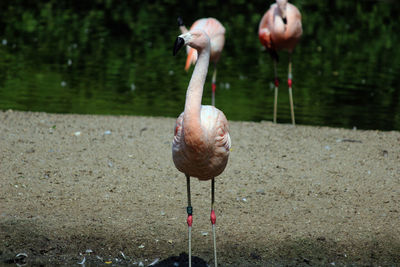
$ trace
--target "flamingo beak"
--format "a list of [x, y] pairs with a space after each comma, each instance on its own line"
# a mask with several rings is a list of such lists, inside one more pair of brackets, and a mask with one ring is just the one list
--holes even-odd
[[180, 37], [177, 37], [177, 38], [174, 45], [173, 52], [173, 56], [175, 56], [179, 50], [179, 49], [183, 47], [185, 43], [184, 39]]
[[180, 26], [184, 26], [183, 20], [182, 17], [179, 16], [177, 19], [178, 24], [179, 28]]

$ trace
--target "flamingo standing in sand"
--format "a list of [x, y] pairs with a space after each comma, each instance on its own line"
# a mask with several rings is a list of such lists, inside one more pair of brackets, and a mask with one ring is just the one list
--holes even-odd
[[187, 90], [184, 111], [178, 118], [176, 122], [172, 150], [173, 160], [177, 169], [186, 175], [187, 185], [188, 204], [187, 209], [188, 216], [187, 221], [188, 226], [189, 248], [189, 266], [191, 266], [191, 240], [192, 212], [190, 188], [190, 177], [196, 177], [200, 180], [211, 180], [211, 218], [213, 236], [214, 250], [214, 262], [217, 267], [216, 241], [215, 230], [216, 215], [214, 210], [215, 194], [215, 177], [221, 174], [224, 170], [227, 164], [231, 143], [229, 132], [228, 122], [223, 112], [213, 106], [209, 106], [201, 105], [204, 84], [206, 79], [210, 58], [211, 48], [210, 39], [204, 31], [196, 28], [180, 35], [175, 42], [173, 53], [175, 55], [182, 46], [188, 45], [192, 48], [197, 50], [198, 58]]
[[[217, 19], [209, 17], [211, 18], [203, 18], [198, 20], [194, 22], [189, 30], [200, 29], [206, 32], [210, 39], [211, 44], [211, 48], [210, 61], [214, 63], [214, 70], [212, 78], [212, 105], [215, 106], [216, 77], [217, 73], [217, 62], [218, 62], [225, 43], [225, 29], [221, 23]], [[188, 54], [185, 66], [186, 71], [190, 68], [191, 64], [195, 64], [197, 59], [197, 51], [189, 46], [187, 48], [187, 54]], [[182, 34], [189, 32], [183, 22], [182, 18], [178, 17], [178, 23], [180, 30]]]
[[276, 3], [271, 5], [268, 11], [264, 15], [260, 21], [258, 34], [261, 42], [267, 49], [274, 61], [275, 85], [274, 110], [273, 120], [276, 124], [278, 89], [279, 83], [277, 75], [277, 69], [276, 67], [278, 60], [277, 50], [288, 50], [289, 54], [288, 81], [289, 92], [291, 111], [292, 124], [295, 124], [292, 90], [292, 71], [291, 54], [296, 45], [299, 41], [302, 34], [301, 12], [297, 8], [286, 0], [276, 0]]

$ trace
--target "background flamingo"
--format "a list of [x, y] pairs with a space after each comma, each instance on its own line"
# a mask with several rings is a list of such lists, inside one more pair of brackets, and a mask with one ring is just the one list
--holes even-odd
[[277, 66], [278, 59], [277, 50], [288, 50], [289, 54], [288, 81], [289, 93], [291, 112], [292, 124], [295, 124], [292, 90], [292, 71], [291, 54], [296, 45], [299, 41], [302, 34], [302, 27], [300, 11], [286, 0], [276, 0], [276, 3], [271, 5], [268, 11], [264, 15], [259, 24], [259, 38], [261, 42], [267, 49], [274, 61], [275, 85], [274, 110], [273, 120], [276, 124], [278, 89], [279, 83], [277, 75]]
[[196, 28], [179, 36], [176, 40], [173, 53], [175, 55], [182, 46], [188, 45], [197, 50], [198, 54], [198, 58], [187, 91], [184, 111], [178, 118], [176, 122], [172, 150], [174, 164], [178, 170], [182, 172], [186, 175], [187, 183], [188, 205], [187, 210], [188, 216], [187, 220], [189, 241], [189, 266], [191, 266], [191, 241], [192, 211], [190, 189], [190, 177], [196, 177], [200, 180], [211, 180], [211, 219], [213, 235], [215, 267], [217, 264], [215, 226], [216, 218], [214, 209], [215, 195], [215, 177], [222, 173], [226, 166], [228, 159], [231, 143], [229, 133], [229, 129], [227, 120], [223, 112], [212, 106], [205, 106], [201, 105], [202, 95], [210, 58], [211, 48], [210, 39], [204, 31]]
[[[206, 32], [210, 39], [211, 44], [211, 48], [210, 61], [214, 63], [214, 70], [212, 78], [212, 105], [215, 106], [216, 77], [217, 73], [217, 62], [218, 62], [225, 43], [225, 29], [221, 23], [217, 19], [209, 17], [211, 18], [203, 18], [198, 20], [194, 22], [189, 30], [200, 29]], [[185, 66], [186, 71], [190, 68], [191, 64], [195, 64], [197, 59], [197, 51], [189, 46], [187, 48], [187, 54], [188, 54]], [[184, 24], [182, 18], [178, 17], [178, 24], [182, 34], [188, 32], [187, 28]]]

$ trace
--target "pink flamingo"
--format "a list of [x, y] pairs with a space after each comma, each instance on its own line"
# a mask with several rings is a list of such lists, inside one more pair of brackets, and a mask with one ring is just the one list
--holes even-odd
[[217, 261], [215, 227], [216, 217], [214, 209], [215, 195], [215, 177], [221, 174], [224, 170], [227, 164], [231, 144], [229, 132], [228, 122], [223, 112], [213, 106], [207, 106], [201, 105], [204, 84], [206, 79], [210, 57], [211, 49], [210, 39], [204, 30], [197, 29], [193, 29], [177, 37], [174, 47], [173, 54], [175, 55], [182, 46], [187, 45], [197, 50], [198, 58], [187, 90], [184, 111], [177, 119], [176, 123], [172, 149], [173, 160], [177, 169], [186, 175], [187, 185], [188, 204], [187, 208], [188, 218], [187, 218], [189, 242], [189, 266], [191, 266], [191, 241], [192, 213], [190, 186], [190, 177], [196, 177], [200, 180], [211, 180], [211, 215], [210, 217], [212, 225], [214, 249], [214, 262], [217, 267]]
[[[223, 49], [225, 41], [225, 29], [221, 23], [217, 19], [213, 18], [203, 18], [194, 22], [189, 30], [200, 29], [206, 32], [210, 39], [211, 44], [211, 48], [210, 61], [214, 63], [214, 70], [212, 78], [212, 105], [215, 106], [216, 77], [217, 73], [217, 62], [219, 61], [221, 53]], [[197, 51], [191, 47], [187, 47], [187, 54], [188, 54], [185, 67], [186, 72], [190, 68], [191, 64], [195, 64], [197, 59]], [[188, 32], [186, 27], [183, 22], [182, 18], [178, 17], [178, 24], [182, 34]]]
[[276, 3], [271, 5], [268, 11], [264, 15], [260, 22], [258, 32], [260, 41], [267, 49], [274, 61], [275, 83], [274, 111], [273, 120], [276, 124], [277, 108], [278, 88], [279, 84], [278, 80], [276, 67], [278, 60], [277, 50], [288, 50], [289, 54], [288, 81], [289, 92], [291, 111], [292, 124], [295, 124], [292, 90], [292, 71], [291, 54], [296, 45], [299, 41], [302, 34], [301, 12], [297, 8], [286, 0], [276, 0]]

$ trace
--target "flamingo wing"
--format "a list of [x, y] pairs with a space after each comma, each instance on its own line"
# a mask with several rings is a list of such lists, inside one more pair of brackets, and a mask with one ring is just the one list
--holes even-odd
[[258, 35], [259, 35], [259, 39], [262, 45], [269, 49], [273, 49], [273, 45], [271, 35], [273, 24], [273, 8], [275, 4], [274, 3], [267, 11], [262, 18], [259, 24]]
[[302, 30], [301, 14], [297, 7], [289, 3], [287, 7], [288, 8], [287, 17], [287, 24], [288, 22], [287, 28], [285, 34], [286, 40], [287, 38], [287, 43], [286, 47], [289, 51], [293, 50], [296, 45], [299, 41], [303, 31]]
[[267, 50], [270, 55], [274, 60], [279, 61], [279, 58], [274, 44], [272, 35], [273, 29], [274, 20], [273, 19], [274, 9], [278, 5], [274, 4], [273, 4], [267, 12], [265, 13], [260, 22], [258, 31], [259, 39], [261, 43]]

